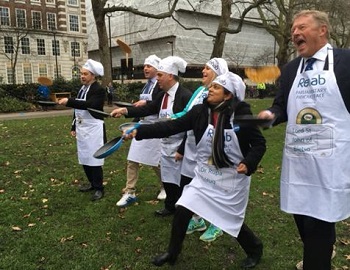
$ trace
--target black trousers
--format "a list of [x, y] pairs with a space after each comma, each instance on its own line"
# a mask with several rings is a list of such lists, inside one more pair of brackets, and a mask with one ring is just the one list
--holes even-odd
[[174, 184], [166, 183], [163, 182], [163, 186], [165, 191], [167, 195], [165, 201], [164, 200], [165, 208], [170, 211], [175, 211], [175, 205], [179, 198], [181, 197], [184, 186], [188, 184], [192, 181], [192, 178], [182, 175], [181, 174], [181, 178], [180, 187]]
[[[182, 206], [178, 206], [175, 213], [172, 225], [170, 241], [168, 248], [168, 252], [172, 258], [177, 258], [181, 251], [183, 242], [186, 235], [187, 228], [190, 220], [194, 213], [188, 209]], [[249, 257], [260, 258], [263, 252], [263, 245], [261, 241], [251, 230], [244, 222], [236, 239], [241, 246], [245, 252]]]
[[164, 201], [165, 209], [166, 209], [173, 212], [176, 208], [175, 209], [175, 204], [180, 197], [182, 192], [181, 188], [178, 185], [170, 183], [163, 182], [163, 186], [166, 193], [166, 197]]
[[83, 165], [83, 168], [86, 175], [92, 187], [96, 190], [103, 190], [103, 171], [102, 166], [93, 166]]
[[184, 186], [185, 186], [191, 182], [192, 180], [192, 178], [182, 175], [181, 176], [181, 183], [180, 181], [181, 195], [184, 188]]
[[303, 270], [331, 270], [331, 258], [334, 244], [336, 240], [336, 236], [335, 223], [326, 222], [312, 217], [301, 215], [294, 215], [294, 219], [296, 224], [302, 241], [304, 246], [303, 255]]

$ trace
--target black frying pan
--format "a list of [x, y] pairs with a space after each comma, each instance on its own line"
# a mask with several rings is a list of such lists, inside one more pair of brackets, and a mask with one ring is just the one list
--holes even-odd
[[131, 103], [119, 101], [117, 101], [113, 103], [119, 107], [133, 107], [133, 104]]
[[91, 108], [87, 108], [88, 111], [91, 112], [92, 112], [96, 115], [98, 115], [105, 118], [110, 117], [112, 116], [109, 114], [109, 113], [95, 109]]
[[42, 106], [55, 106], [58, 104], [56, 102], [50, 101], [37, 101], [38, 104]]
[[242, 115], [234, 118], [234, 122], [240, 125], [258, 126], [266, 128], [271, 126], [275, 119], [263, 119], [256, 117], [258, 116], [250, 115]]

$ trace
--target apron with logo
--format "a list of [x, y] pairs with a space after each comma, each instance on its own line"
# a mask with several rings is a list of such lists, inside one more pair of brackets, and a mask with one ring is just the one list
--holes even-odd
[[[97, 119], [91, 116], [91, 114], [86, 110], [75, 109], [75, 115], [76, 135], [78, 155], [79, 164], [83, 165], [94, 166], [102, 166], [104, 163], [104, 159], [97, 159], [92, 156], [104, 144], [103, 137], [103, 120]], [[86, 100], [86, 95], [89, 90], [88, 88], [82, 98], [76, 100]]]
[[[160, 161], [161, 151], [160, 153], [161, 146], [160, 139], [155, 139], [139, 140], [133, 139], [130, 146], [127, 158], [127, 160], [152, 166], [158, 166]], [[151, 89], [148, 94], [140, 94], [140, 100], [152, 101], [152, 94], [156, 83], [154, 83]], [[158, 119], [158, 114], [154, 115], [147, 116], [143, 119], [154, 122]]]
[[243, 158], [239, 145], [237, 137], [233, 129], [225, 130], [225, 135], [224, 150], [228, 157], [234, 164], [232, 167], [218, 169], [211, 163], [212, 145], [215, 130], [210, 123], [197, 147], [197, 157], [198, 161], [194, 171], [196, 175], [191, 182], [185, 186], [182, 195], [176, 204], [184, 206], [234, 237], [237, 237], [243, 223], [249, 196], [250, 181], [252, 177], [242, 174], [238, 174], [236, 170], [237, 166]]
[[[161, 173], [161, 178], [163, 182], [168, 183], [175, 184], [180, 186], [181, 176], [181, 167], [182, 161], [175, 161], [175, 155], [184, 137], [185, 132], [182, 132], [177, 134], [161, 139], [161, 157], [160, 161]], [[169, 118], [173, 113], [172, 106], [167, 106], [171, 109], [161, 109], [159, 113], [159, 118], [162, 119]]]
[[[185, 144], [184, 156], [183, 157], [181, 170], [181, 174], [187, 177], [192, 178], [195, 176], [194, 171], [194, 169], [197, 164], [197, 150], [195, 138], [192, 130], [188, 131], [187, 132], [187, 136]], [[195, 92], [194, 97], [190, 99], [189, 106], [185, 107], [189, 109], [186, 111], [188, 111], [194, 106], [198, 104], [202, 104], [203, 103], [203, 99], [207, 97], [208, 91], [207, 87], [201, 86], [198, 92]]]
[[309, 216], [329, 222], [337, 222], [350, 216], [350, 168], [348, 164], [350, 159], [350, 116], [346, 108], [340, 93], [333, 70], [333, 49], [328, 49], [329, 70], [301, 72], [301, 62], [289, 96], [287, 109], [288, 117], [281, 175], [281, 209], [289, 213]]

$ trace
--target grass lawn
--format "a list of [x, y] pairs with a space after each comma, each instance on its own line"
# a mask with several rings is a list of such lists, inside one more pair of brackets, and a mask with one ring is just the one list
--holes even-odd
[[[138, 185], [138, 203], [125, 209], [119, 209], [115, 205], [125, 184], [126, 160], [129, 142], [125, 143], [118, 151], [106, 159], [104, 169], [105, 197], [97, 202], [90, 202], [90, 194], [84, 194], [77, 191], [79, 185], [85, 182], [84, 173], [77, 161], [75, 140], [69, 135], [71, 116], [61, 116], [53, 118], [12, 120], [0, 122], [0, 252], [0, 269], [85, 269], [138, 270], [157, 269], [150, 264], [151, 257], [166, 250], [169, 238], [172, 218], [155, 218], [154, 211], [164, 206], [155, 199], [160, 187], [153, 170], [146, 166], [142, 168]], [[281, 125], [272, 129], [262, 131], [268, 142], [268, 149], [257, 172], [253, 175], [249, 202], [246, 218], [247, 224], [260, 236], [264, 243], [264, 257], [256, 269], [273, 270], [291, 270], [302, 257], [302, 248], [292, 216], [284, 213], [279, 208], [279, 179], [285, 126]], [[226, 233], [210, 245], [199, 240], [200, 233], [195, 233], [186, 237], [182, 253], [173, 269], [219, 270], [239, 269], [240, 261], [246, 257], [237, 242]], [[350, 219], [337, 224], [337, 254], [333, 262], [334, 269], [349, 269], [350, 261]], [[118, 125], [130, 119], [106, 119], [108, 139], [119, 136]], [[247, 100], [252, 106], [253, 111], [257, 112], [271, 104], [271, 99], [256, 100]], [[171, 269], [168, 265], [162, 269]]]

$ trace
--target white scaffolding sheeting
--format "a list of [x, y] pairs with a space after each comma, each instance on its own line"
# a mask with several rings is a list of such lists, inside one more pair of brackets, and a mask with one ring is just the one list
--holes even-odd
[[[172, 53], [185, 59], [189, 65], [202, 66], [210, 58], [213, 47], [213, 37], [208, 36], [198, 30], [186, 30], [171, 18], [167, 18], [158, 20], [139, 16], [125, 12], [114, 12], [110, 18], [111, 28], [112, 53], [114, 66], [119, 66], [120, 61], [119, 59], [124, 57], [115, 41], [118, 37], [131, 46], [132, 52], [130, 56], [133, 60], [133, 65], [142, 65], [145, 58], [151, 54], [155, 54], [162, 58], [168, 56]], [[238, 34], [227, 34], [226, 37], [223, 56], [231, 66], [253, 66], [256, 58], [268, 50], [274, 50], [274, 38], [263, 29], [254, 26], [250, 24], [244, 24], [242, 31]], [[174, 15], [181, 23], [187, 27], [200, 27], [210, 34], [215, 36], [217, 30], [221, 8], [221, 0], [191, 0], [191, 5], [186, 1], [180, 0], [177, 7]], [[168, 11], [168, 1], [156, 0], [143, 1], [135, 0], [131, 0], [119, 1], [116, 0], [107, 2], [112, 6], [119, 6], [123, 4], [126, 6], [131, 6], [145, 12], [156, 14], [162, 13]], [[88, 48], [89, 53], [98, 51], [98, 41], [95, 24], [91, 8], [91, 3], [87, 2]], [[237, 19], [239, 15], [237, 10], [233, 10], [233, 16]], [[108, 30], [108, 18], [106, 18], [107, 32]], [[197, 13], [192, 13], [194, 8]]]

